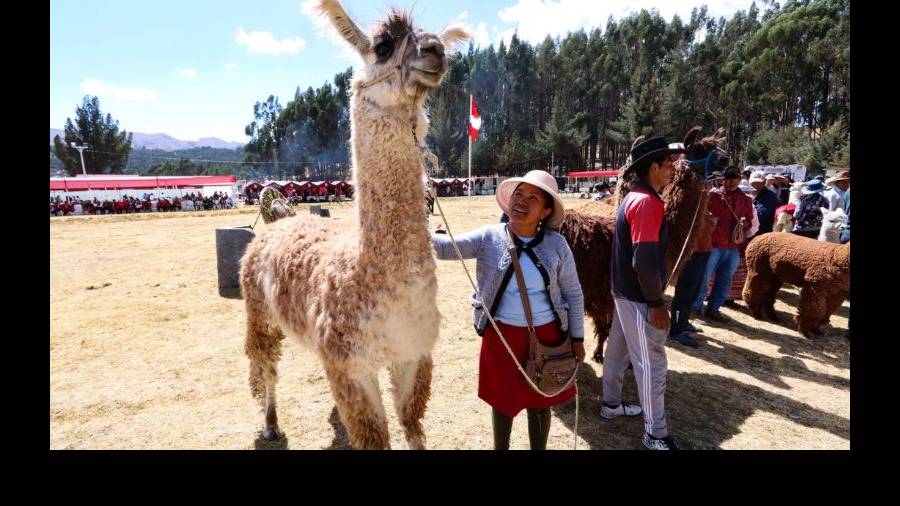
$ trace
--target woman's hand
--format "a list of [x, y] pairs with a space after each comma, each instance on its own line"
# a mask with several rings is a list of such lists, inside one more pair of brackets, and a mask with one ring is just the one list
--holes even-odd
[[577, 361], [582, 362], [584, 361], [585, 355], [584, 343], [583, 340], [572, 340], [572, 349]]

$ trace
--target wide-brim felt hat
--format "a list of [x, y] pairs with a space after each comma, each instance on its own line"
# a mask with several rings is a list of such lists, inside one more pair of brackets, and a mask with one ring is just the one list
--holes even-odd
[[533, 170], [521, 177], [515, 177], [505, 180], [498, 185], [495, 197], [500, 207], [508, 216], [512, 215], [509, 203], [512, 196], [519, 184], [523, 183], [527, 183], [546, 191], [554, 200], [554, 209], [552, 214], [547, 220], [545, 224], [552, 229], [558, 228], [565, 215], [565, 208], [561, 199], [558, 193], [558, 186], [555, 178], [544, 170]]
[[837, 182], [842, 181], [850, 181], [850, 171], [842, 171], [837, 174], [831, 178], [828, 179], [824, 182], [828, 185], [831, 185]]
[[673, 154], [685, 153], [686, 149], [675, 147], [671, 147], [662, 136], [648, 139], [635, 146], [631, 151], [630, 156], [631, 161], [626, 167], [626, 171], [630, 170], [634, 167], [639, 165], [643, 161], [660, 154], [672, 155]]

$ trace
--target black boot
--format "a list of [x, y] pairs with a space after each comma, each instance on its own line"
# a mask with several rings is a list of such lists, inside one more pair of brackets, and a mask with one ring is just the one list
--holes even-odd
[[549, 408], [543, 409], [527, 409], [528, 419], [528, 427], [530, 446], [531, 450], [545, 450], [547, 443], [550, 429], [551, 413]]
[[492, 421], [494, 440], [494, 450], [508, 450], [509, 448], [511, 431], [513, 422], [513, 418], [504, 415], [495, 409], [492, 409]]

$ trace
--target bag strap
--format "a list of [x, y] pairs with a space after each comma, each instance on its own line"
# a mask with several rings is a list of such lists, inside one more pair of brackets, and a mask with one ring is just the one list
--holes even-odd
[[537, 341], [536, 332], [534, 328], [530, 303], [528, 299], [526, 287], [518, 256], [518, 252], [512, 238], [512, 234], [507, 224], [506, 232], [509, 249], [508, 250], [511, 256], [512, 262], [514, 267], [515, 275], [528, 327], [529, 339], [529, 359], [534, 359], [536, 354], [537, 346]]

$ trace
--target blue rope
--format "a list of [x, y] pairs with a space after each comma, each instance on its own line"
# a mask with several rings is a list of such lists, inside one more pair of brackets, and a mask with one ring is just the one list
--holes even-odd
[[691, 165], [696, 164], [702, 162], [704, 163], [704, 179], [708, 178], [708, 168], [709, 162], [714, 154], [718, 151], [718, 148], [713, 148], [709, 153], [706, 159], [692, 160], [687, 160]]

